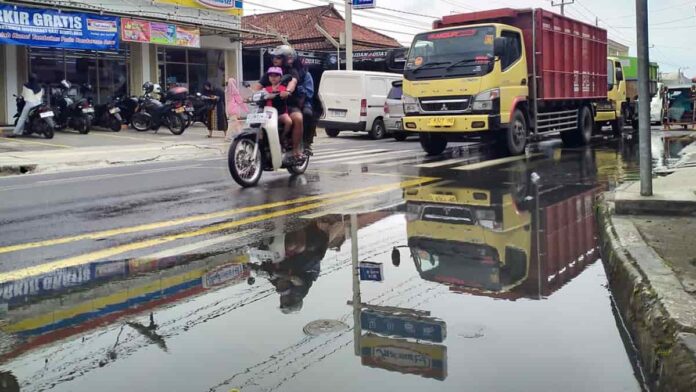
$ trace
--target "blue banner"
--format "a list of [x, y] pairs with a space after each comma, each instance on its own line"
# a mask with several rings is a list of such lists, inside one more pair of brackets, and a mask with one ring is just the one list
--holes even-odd
[[55, 10], [0, 5], [0, 43], [6, 44], [39, 46], [91, 50], [117, 50], [119, 46], [119, 17], [80, 13], [66, 12], [59, 12]]

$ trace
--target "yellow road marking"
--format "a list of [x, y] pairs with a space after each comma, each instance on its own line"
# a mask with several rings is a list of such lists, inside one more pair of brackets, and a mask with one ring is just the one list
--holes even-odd
[[66, 145], [41, 142], [30, 140], [32, 141], [18, 138], [8, 139], [0, 138], [0, 140], [11, 142], [25, 143], [32, 144], [42, 145], [54, 147], [65, 148], [69, 148], [67, 149], [73, 148], [72, 146], [68, 146]]
[[523, 156], [516, 156], [486, 161], [481, 162], [462, 166], [453, 168], [455, 169], [453, 170], [469, 171], [481, 169], [495, 166], [522, 160], [528, 159], [536, 157], [543, 155], [544, 154], [533, 154], [529, 156], [521, 155]]
[[246, 225], [280, 217], [304, 212], [358, 198], [425, 183], [425, 179], [418, 181], [410, 181], [382, 186], [379, 190], [367, 194], [363, 191], [354, 192], [345, 196], [310, 204], [306, 204], [295, 208], [277, 211], [245, 218], [240, 220], [216, 224], [193, 231], [164, 236], [138, 242], [130, 243], [97, 251], [44, 264], [0, 274], [0, 284], [33, 276], [49, 273], [59, 269], [67, 268], [86, 264], [128, 252], [166, 244], [177, 240], [191, 238], [216, 233]]
[[[91, 239], [99, 239], [121, 235], [154, 230], [212, 219], [229, 217], [235, 215], [291, 205], [319, 200], [327, 198], [338, 197], [351, 194], [360, 193], [368, 194], [370, 192], [379, 190], [389, 185], [380, 185], [361, 189], [331, 193], [260, 205], [240, 208], [193, 216], [171, 220], [95, 232], [41, 241], [11, 245], [0, 247], [0, 254], [56, 245], [64, 244], [77, 241]], [[432, 178], [419, 178], [419, 179], [402, 182], [400, 186], [405, 187], [415, 186], [433, 180]]]

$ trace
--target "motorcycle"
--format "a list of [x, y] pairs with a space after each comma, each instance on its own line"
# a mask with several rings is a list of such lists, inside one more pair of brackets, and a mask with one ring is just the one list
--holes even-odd
[[215, 104], [214, 100], [209, 97], [205, 96], [198, 92], [195, 96], [190, 96], [189, 99], [192, 105], [192, 112], [190, 113], [191, 119], [191, 126], [197, 122], [199, 122], [207, 126], [209, 112], [213, 109]]
[[175, 135], [180, 135], [186, 130], [186, 120], [183, 115], [185, 111], [184, 103], [180, 101], [169, 101], [163, 103], [155, 97], [152, 88], [146, 90], [144, 95], [139, 98], [138, 106], [133, 116], [131, 123], [134, 129], [140, 132], [144, 132], [151, 129], [157, 132], [162, 125], [166, 126]]
[[278, 111], [272, 107], [265, 107], [266, 102], [275, 98], [278, 94], [260, 91], [253, 94], [252, 101], [258, 108], [257, 112], [248, 114], [245, 128], [233, 139], [228, 155], [228, 168], [234, 180], [242, 187], [253, 187], [259, 182], [263, 171], [275, 171], [285, 168], [292, 175], [300, 175], [305, 172], [309, 164], [309, 152], [306, 150], [302, 158], [295, 158], [292, 153], [292, 148], [286, 148], [290, 140], [281, 140], [278, 121]]
[[120, 115], [122, 119], [124, 124], [129, 125], [131, 124], [133, 116], [136, 111], [138, 106], [139, 100], [137, 96], [120, 96], [117, 101], [116, 106], [120, 111]]
[[115, 132], [119, 132], [121, 130], [123, 123], [123, 119], [121, 116], [121, 109], [118, 107], [121, 97], [115, 97], [107, 103], [94, 106], [95, 113], [94, 114], [94, 125], [110, 129]]
[[53, 96], [53, 101], [55, 105], [56, 117], [55, 115], [56, 129], [63, 130], [69, 127], [76, 130], [81, 134], [88, 134], [90, 130], [92, 121], [94, 117], [94, 108], [87, 97], [83, 96], [71, 97], [70, 92], [72, 85], [67, 81], [63, 79], [57, 92]]
[[[54, 135], [55, 124], [54, 119], [55, 113], [51, 107], [43, 103], [31, 109], [26, 120], [24, 130], [24, 134], [27, 135], [34, 133], [43, 135], [47, 139], [52, 139]], [[26, 104], [26, 102], [22, 96], [15, 95], [16, 101], [17, 112], [14, 116], [14, 124], [16, 127], [20, 116]]]

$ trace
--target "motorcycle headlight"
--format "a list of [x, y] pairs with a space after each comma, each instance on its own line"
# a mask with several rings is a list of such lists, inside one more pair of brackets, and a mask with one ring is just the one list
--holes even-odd
[[419, 114], [420, 112], [420, 107], [417, 98], [412, 97], [408, 95], [404, 94], [403, 96], [402, 94], [402, 101], [404, 109], [404, 113], [408, 115], [409, 114]]
[[493, 111], [493, 106], [494, 100], [500, 97], [500, 89], [492, 89], [483, 92], [475, 96], [472, 107], [473, 111]]

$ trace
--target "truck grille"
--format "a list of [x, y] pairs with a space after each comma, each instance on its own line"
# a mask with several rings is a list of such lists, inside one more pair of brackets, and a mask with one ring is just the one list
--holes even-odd
[[445, 97], [436, 97], [420, 98], [420, 105], [423, 112], [428, 113], [457, 113], [466, 111], [470, 106], [471, 100], [471, 96], [449, 96]]

